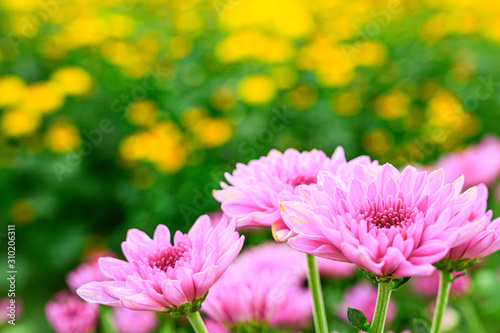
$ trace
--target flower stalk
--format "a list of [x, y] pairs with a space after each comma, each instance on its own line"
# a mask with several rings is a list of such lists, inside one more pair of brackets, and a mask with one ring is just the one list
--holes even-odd
[[208, 331], [203, 321], [199, 312], [200, 311], [196, 311], [191, 313], [186, 316], [191, 325], [196, 333], [208, 333]]
[[378, 292], [376, 306], [373, 319], [370, 330], [370, 333], [383, 333], [384, 329], [387, 312], [388, 307], [392, 290], [391, 281], [385, 282], [378, 282]]
[[307, 254], [308, 278], [308, 283], [310, 290], [312, 298], [313, 304], [313, 314], [315, 330], [316, 333], [329, 333], [324, 304], [319, 272], [315, 257], [313, 255]]
[[452, 281], [452, 273], [444, 271], [440, 270], [440, 283], [436, 303], [433, 318], [431, 329], [430, 333], [441, 333], [441, 327], [443, 318], [448, 302], [449, 294]]

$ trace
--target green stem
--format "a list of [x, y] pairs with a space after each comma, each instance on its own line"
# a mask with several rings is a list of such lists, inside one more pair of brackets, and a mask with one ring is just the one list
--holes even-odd
[[378, 282], [378, 292], [375, 310], [373, 320], [371, 324], [370, 333], [383, 333], [384, 329], [387, 312], [388, 307], [392, 290], [391, 287], [391, 282]]
[[459, 305], [462, 315], [470, 328], [470, 332], [479, 333], [488, 333], [484, 327], [480, 318], [474, 305], [468, 297], [464, 299], [459, 299], [461, 300], [455, 303]]
[[313, 304], [313, 314], [315, 330], [316, 333], [329, 333], [326, 316], [321, 285], [320, 276], [315, 257], [313, 255], [307, 254], [308, 276], [308, 283], [310, 290], [312, 298]]
[[452, 274], [444, 271], [440, 271], [440, 283], [437, 297], [436, 302], [432, 324], [430, 333], [441, 333], [441, 327], [444, 313], [446, 309], [448, 301], [449, 295], [452, 279]]
[[208, 331], [201, 317], [200, 313], [198, 311], [194, 312], [193, 312], [188, 315], [187, 314], [187, 318], [196, 333], [208, 333]]

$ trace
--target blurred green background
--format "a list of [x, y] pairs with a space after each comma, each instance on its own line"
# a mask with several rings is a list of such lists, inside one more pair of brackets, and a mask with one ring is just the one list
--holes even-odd
[[[343, 146], [349, 159], [362, 154], [400, 166], [408, 164], [431, 164], [444, 153], [458, 151], [487, 134], [499, 135], [500, 103], [500, 2], [483, 0], [420, 0], [346, 0], [170, 0], [166, 1], [106, 0], [0, 0], [0, 218], [0, 236], [4, 237], [9, 223], [17, 226], [18, 295], [26, 305], [16, 331], [48, 331], [42, 308], [55, 292], [65, 287], [64, 276], [90, 253], [108, 248], [119, 254], [120, 244], [129, 228], [136, 227], [151, 233], [159, 222], [185, 232], [199, 215], [219, 210], [210, 193], [237, 162], [247, 162], [275, 148], [321, 149], [330, 155], [338, 144]], [[481, 316], [494, 331], [500, 331], [500, 304], [496, 255], [475, 278], [474, 300]], [[399, 303], [402, 315], [400, 326], [408, 325], [403, 315], [414, 315], [416, 302]], [[1, 238], [2, 254], [0, 267], [6, 267], [6, 243]], [[0, 281], [1, 297], [6, 297], [7, 283], [3, 277]], [[496, 199], [491, 197], [491, 208], [499, 207]]]

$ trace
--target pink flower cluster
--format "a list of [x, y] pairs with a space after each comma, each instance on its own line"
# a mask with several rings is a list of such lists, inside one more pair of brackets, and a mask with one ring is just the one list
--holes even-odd
[[252, 225], [271, 226], [276, 240], [288, 240], [288, 244], [296, 250], [332, 260], [354, 263], [364, 270], [380, 276], [406, 277], [432, 274], [435, 270], [434, 264], [446, 257], [452, 259], [470, 259], [481, 258], [500, 249], [500, 220], [491, 221], [492, 213], [486, 211], [487, 190], [483, 184], [463, 192], [464, 176], [447, 182], [444, 170], [421, 172], [410, 166], [400, 172], [389, 164], [381, 166], [362, 156], [347, 163], [342, 149], [338, 148], [330, 159], [322, 151], [299, 152], [290, 148], [283, 153], [272, 151], [267, 156], [251, 161], [248, 165], [238, 164], [234, 173], [225, 175], [230, 185], [222, 183], [222, 190], [214, 192], [215, 198], [221, 202], [224, 214], [237, 218], [239, 225]]
[[294, 149], [289, 149], [282, 153], [273, 149], [268, 155], [256, 160], [251, 161], [246, 165], [239, 163], [232, 174], [226, 173], [226, 178], [229, 184], [221, 183], [222, 190], [214, 191], [214, 198], [222, 203], [222, 209], [225, 214], [238, 220], [238, 226], [252, 225], [263, 226], [272, 226], [273, 234], [277, 240], [282, 241], [288, 239], [293, 233], [283, 222], [279, 209], [279, 204], [283, 201], [298, 198], [298, 186], [313, 184], [317, 182], [318, 171], [325, 170], [335, 174], [341, 173], [351, 165], [360, 164], [366, 165], [370, 163], [370, 159], [364, 155], [347, 163], [342, 147], [338, 147], [330, 159], [324, 152], [317, 150], [299, 152]]

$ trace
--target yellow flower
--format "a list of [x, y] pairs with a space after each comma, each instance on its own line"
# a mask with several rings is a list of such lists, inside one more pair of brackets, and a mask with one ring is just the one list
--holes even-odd
[[108, 14], [107, 20], [108, 32], [110, 36], [116, 38], [125, 38], [133, 35], [136, 27], [134, 19], [129, 16], [121, 14], [116, 13]]
[[169, 149], [165, 150], [163, 154], [155, 161], [155, 165], [158, 170], [171, 173], [175, 172], [181, 169], [185, 165], [186, 161], [187, 154], [185, 149], [181, 145], [177, 145]]
[[32, 110], [41, 113], [49, 113], [53, 112], [62, 107], [64, 100], [65, 96], [63, 91], [59, 85], [53, 82], [39, 82], [31, 84], [28, 88], [25, 100], [22, 106], [28, 110]]
[[40, 124], [40, 120], [38, 115], [29, 111], [22, 109], [18, 108], [5, 111], [2, 115], [1, 121], [1, 125], [2, 131], [6, 136], [15, 137], [21, 136], [32, 133], [38, 128]]
[[298, 78], [297, 72], [289, 67], [287, 66], [278, 66], [280, 67], [276, 67], [271, 71], [271, 75], [276, 83], [277, 87], [280, 89], [287, 89], [291, 87], [297, 82]]
[[51, 79], [60, 85], [66, 94], [70, 95], [81, 96], [85, 96], [91, 91], [93, 84], [92, 78], [88, 72], [83, 69], [79, 67], [64, 67], [59, 69], [52, 75]]
[[193, 45], [191, 40], [185, 37], [181, 36], [174, 36], [169, 40], [168, 49], [168, 53], [171, 59], [180, 59], [185, 57], [189, 55], [193, 49]]
[[292, 106], [299, 110], [304, 110], [312, 107], [315, 103], [317, 99], [317, 93], [316, 89], [312, 86], [304, 84], [301, 84], [288, 93], [288, 97]]
[[353, 54], [353, 58], [354, 62], [358, 65], [365, 66], [375, 66], [383, 64], [385, 62], [387, 53], [385, 46], [378, 42], [369, 40], [371, 41], [366, 41], [360, 42], [354, 45], [355, 49]]
[[156, 119], [158, 112], [158, 107], [153, 101], [149, 100], [139, 100], [141, 101], [136, 101], [132, 103], [128, 106], [128, 117], [131, 123], [141, 126], [148, 126], [153, 125]]
[[388, 93], [380, 96], [376, 99], [374, 108], [375, 108], [376, 115], [383, 119], [395, 119], [403, 117], [407, 115], [409, 111], [411, 100], [409, 96], [403, 92], [396, 90]]
[[206, 118], [199, 121], [194, 128], [194, 132], [200, 144], [204, 146], [209, 148], [221, 146], [230, 140], [233, 134], [233, 130], [230, 121], [226, 119], [221, 118], [217, 119]]
[[331, 103], [333, 111], [337, 114], [341, 116], [352, 116], [358, 114], [360, 110], [362, 102], [359, 94], [353, 91], [346, 91], [338, 94], [339, 95], [334, 96]]
[[23, 80], [16, 76], [12, 75], [7, 75], [0, 78], [0, 107], [10, 106], [14, 106], [20, 103], [23, 99], [25, 95], [26, 91], [26, 85]]
[[211, 105], [218, 110], [225, 111], [229, 110], [234, 107], [236, 103], [236, 99], [234, 93], [232, 89], [226, 86], [221, 86], [215, 89], [211, 95], [210, 100]]
[[186, 34], [195, 35], [199, 34], [202, 30], [203, 26], [203, 18], [200, 13], [192, 10], [188, 10], [179, 15], [175, 17], [174, 22], [174, 28], [178, 31]]
[[74, 125], [67, 123], [57, 123], [50, 126], [47, 131], [45, 135], [45, 143], [48, 148], [53, 152], [62, 154], [70, 152], [77, 148], [81, 142], [81, 138], [78, 129]]
[[260, 74], [254, 74], [244, 78], [244, 79], [240, 81], [238, 88], [238, 92], [241, 99], [245, 102], [249, 104], [257, 105], [264, 104], [270, 101], [275, 97], [276, 93], [276, 86], [273, 80], [268, 76]]
[[122, 141], [120, 145], [119, 150], [121, 157], [127, 161], [135, 162], [145, 157], [145, 151], [143, 143], [143, 137], [142, 133], [136, 133], [128, 136]]
[[107, 32], [106, 25], [100, 17], [89, 15], [84, 15], [71, 21], [66, 27], [68, 35], [72, 37], [75, 49], [77, 47], [89, 45], [96, 45], [102, 42], [107, 37], [106, 32]]
[[39, 1], [37, 0], [21, 0], [23, 1], [15, 0], [4, 0], [0, 3], [2, 7], [8, 10], [19, 11], [29, 11], [37, 9], [39, 5]]
[[205, 108], [201, 107], [192, 107], [183, 112], [181, 116], [181, 123], [187, 128], [192, 129], [196, 126], [197, 122], [204, 118], [208, 117], [208, 112]]
[[391, 149], [393, 145], [394, 139], [391, 133], [384, 129], [374, 129], [376, 130], [371, 130], [365, 133], [363, 137], [363, 146], [367, 152], [377, 155], [382, 155], [386, 153]]
[[10, 216], [13, 222], [20, 224], [27, 224], [33, 221], [35, 214], [35, 209], [32, 204], [32, 203], [25, 199], [17, 199], [12, 205], [10, 211]]

